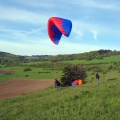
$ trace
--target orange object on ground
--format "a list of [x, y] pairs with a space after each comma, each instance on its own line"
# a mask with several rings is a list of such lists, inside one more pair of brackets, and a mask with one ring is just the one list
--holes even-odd
[[83, 80], [78, 80], [78, 85], [84, 84]]

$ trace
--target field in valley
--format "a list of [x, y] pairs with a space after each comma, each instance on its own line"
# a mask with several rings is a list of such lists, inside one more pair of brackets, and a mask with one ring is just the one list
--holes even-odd
[[[18, 96], [9, 98], [4, 98], [0, 99], [0, 119], [3, 120], [31, 120], [29, 119], [38, 120], [79, 120], [77, 119], [86, 120], [119, 120], [120, 116], [120, 65], [116, 64], [116, 60], [120, 61], [118, 59], [114, 59], [114, 60], [107, 62], [102, 62], [93, 64], [89, 64], [85, 65], [87, 72], [87, 74], [86, 83], [82, 85], [76, 86], [62, 87], [58, 90], [55, 89], [52, 83], [48, 85], [45, 89], [40, 89], [40, 88], [33, 92], [28, 94], [23, 92], [23, 94], [19, 94]], [[56, 75], [56, 71], [49, 69], [38, 68], [34, 67], [29, 67], [33, 70], [29, 71], [24, 72], [26, 71], [23, 70], [27, 67], [25, 66], [11, 66], [7, 67], [1, 67], [0, 70], [2, 71], [6, 71], [6, 69], [9, 73], [0, 74], [0, 84], [6, 82], [7, 82], [14, 78], [14, 80], [17, 79], [24, 79], [28, 81], [32, 81], [30, 80], [36, 81], [49, 80], [47, 81], [53, 82], [54, 77], [56, 76], [60, 79], [62, 72], [61, 70], [58, 70]], [[96, 69], [99, 70], [100, 77], [100, 81], [98, 87], [96, 84], [95, 75], [94, 77], [94, 72]], [[12, 70], [12, 72], [9, 72], [8, 70]]]

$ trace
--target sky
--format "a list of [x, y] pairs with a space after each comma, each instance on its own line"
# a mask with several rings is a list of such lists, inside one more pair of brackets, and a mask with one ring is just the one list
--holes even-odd
[[[98, 50], [103, 49], [115, 50], [119, 51], [120, 49], [120, 1], [118, 0], [0, 0], [0, 51], [5, 52], [11, 53], [17, 55], [29, 55], [27, 56], [36, 55], [48, 55], [69, 54], [74, 54], [81, 53]], [[48, 21], [50, 17], [58, 17], [67, 19], [72, 21], [72, 29], [69, 37], [62, 36], [60, 41], [58, 45], [53, 44], [50, 39], [48, 35], [47, 27]]]

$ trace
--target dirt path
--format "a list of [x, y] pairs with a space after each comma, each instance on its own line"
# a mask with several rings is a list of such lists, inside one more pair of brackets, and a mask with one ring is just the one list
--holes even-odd
[[14, 79], [16, 78], [3, 82], [0, 83], [0, 98], [8, 98], [17, 96], [22, 94], [26, 94], [39, 90], [46, 88], [54, 84], [52, 80], [34, 80], [18, 79]]
[[7, 74], [12, 73], [17, 71], [15, 70], [0, 70], [0, 74]]

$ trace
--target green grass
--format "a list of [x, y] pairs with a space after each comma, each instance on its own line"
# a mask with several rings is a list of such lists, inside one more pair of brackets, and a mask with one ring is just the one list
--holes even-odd
[[100, 63], [106, 63], [115, 62], [119, 62], [120, 60], [120, 55], [113, 55], [115, 56], [105, 57], [103, 59], [99, 59], [87, 60], [73, 60], [63, 61], [65, 62], [75, 64], [90, 64], [95, 63], [93, 64]]
[[[43, 68], [33, 67], [29, 67], [33, 70], [29, 71], [26, 71], [25, 73], [24, 69], [28, 67], [25, 66], [13, 66], [9, 67], [1, 67], [0, 70], [15, 70], [16, 72], [9, 74], [0, 74], [0, 82], [11, 79], [12, 78], [19, 78], [34, 79], [39, 79], [37, 80], [44, 79], [42, 80], [47, 79], [51, 79], [49, 80], [56, 78], [60, 79], [62, 74], [62, 71], [60, 70], [52, 70], [48, 68]], [[87, 64], [83, 66], [86, 68], [87, 73], [91, 75], [94, 74], [95, 71], [97, 71], [103, 74], [103, 75], [107, 73], [107, 72], [115, 69], [116, 70], [120, 72], [120, 65], [112, 63], [103, 64], [105, 63], [101, 64], [87, 65]], [[77, 62], [74, 61], [76, 60], [72, 61], [76, 64]], [[112, 65], [112, 69], [111, 67]], [[92, 77], [91, 78], [92, 80]]]
[[0, 74], [0, 82], [11, 79], [12, 78], [19, 78], [34, 79], [40, 79], [38, 80], [43, 79], [54, 79], [56, 76], [59, 80], [62, 72], [62, 71], [59, 70], [59, 71], [47, 69], [39, 68], [31, 67], [32, 70], [30, 71], [26, 71], [25, 73], [24, 68], [27, 68], [23, 66], [19, 67], [21, 66], [18, 67], [8, 67], [0, 68], [0, 70], [16, 70], [16, 72], [9, 74]]
[[[104, 59], [99, 59], [85, 60], [66, 60], [61, 62], [66, 63], [79, 64], [91, 64], [95, 63], [93, 64], [100, 63], [106, 63], [115, 62], [119, 62], [120, 60], [120, 55], [114, 55], [112, 56], [102, 58]], [[42, 63], [46, 64], [51, 62], [47, 61], [44, 61], [46, 62], [33, 62], [25, 63], [22, 65], [26, 65], [37, 64], [44, 64]]]
[[[79, 86], [61, 88], [60, 90], [57, 90], [52, 86], [46, 89], [29, 94], [25, 95], [21, 95], [17, 97], [13, 98], [5, 99], [0, 99], [0, 120], [119, 120], [120, 116], [120, 71], [113, 68], [114, 69], [108, 69], [111, 64], [111, 63], [107, 63], [109, 64], [96, 64], [101, 70], [101, 72], [99, 72], [100, 76], [100, 81], [98, 87], [96, 84], [94, 73], [95, 68], [91, 68], [94, 66], [87, 65], [87, 67], [91, 69], [87, 71], [87, 73], [86, 84]], [[14, 78], [20, 78], [37, 79], [52, 79], [55, 77], [56, 71], [51, 70], [47, 69], [37, 68], [31, 67], [33, 71], [29, 71], [25, 72], [23, 70], [27, 67], [21, 66], [18, 67], [4, 67], [0, 68], [0, 70], [17, 70], [16, 72], [11, 74], [6, 75], [0, 75], [0, 81], [9, 80], [7, 79]], [[113, 57], [109, 58], [109, 62], [113, 61], [118, 60], [119, 56], [118, 57], [118, 58]], [[58, 70], [57, 76], [60, 78], [62, 72]], [[75, 61], [73, 61], [74, 64], [78, 63]], [[102, 62], [105, 61], [107, 60], [102, 59]], [[101, 62], [101, 59], [97, 61]], [[24, 76], [29, 75], [26, 77]]]
[[88, 76], [86, 84], [79, 86], [70, 87], [62, 88], [59, 90], [55, 90], [53, 86], [50, 87], [41, 91], [36, 92], [26, 95], [21, 95], [17, 97], [8, 99], [1, 99], [0, 102], [0, 120], [119, 120], [120, 116], [120, 74], [116, 71], [112, 71], [105, 74], [100, 74], [100, 82], [98, 86], [97, 87], [96, 82], [94, 76], [95, 75], [88, 74]]

